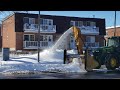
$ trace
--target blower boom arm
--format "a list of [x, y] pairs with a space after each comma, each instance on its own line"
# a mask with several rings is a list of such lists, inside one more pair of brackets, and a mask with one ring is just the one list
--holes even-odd
[[73, 35], [75, 39], [76, 45], [78, 52], [78, 54], [83, 54], [83, 48], [82, 48], [84, 44], [81, 33], [80, 29], [74, 26], [72, 27], [73, 33]]

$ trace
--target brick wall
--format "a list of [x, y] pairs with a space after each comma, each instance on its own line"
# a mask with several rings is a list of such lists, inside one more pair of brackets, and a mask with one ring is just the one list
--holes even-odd
[[14, 30], [15, 32], [15, 19], [13, 14], [12, 16], [11, 16], [6, 20], [2, 22], [2, 47], [5, 48], [6, 47], [11, 49], [9, 50], [16, 50], [16, 43], [15, 39], [16, 41], [16, 36]]
[[[106, 29], [108, 37], [114, 36], [114, 33], [115, 29], [113, 28], [109, 28], [111, 29]], [[116, 30], [115, 34], [116, 36], [120, 36], [120, 27], [117, 27]]]
[[[108, 28], [110, 29], [106, 29], [106, 34], [105, 38], [106, 40], [110, 37], [114, 36], [114, 34], [115, 28]], [[116, 27], [115, 37], [116, 36], [120, 36], [120, 27]]]
[[23, 32], [16, 32], [16, 50], [23, 50]]

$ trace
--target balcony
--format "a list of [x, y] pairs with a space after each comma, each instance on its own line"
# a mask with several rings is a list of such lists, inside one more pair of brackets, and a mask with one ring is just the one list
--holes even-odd
[[99, 46], [99, 42], [95, 42], [93, 43], [89, 42], [85, 42], [85, 47], [88, 46], [88, 48], [98, 48]]
[[[24, 49], [38, 49], [38, 41], [24, 41], [23, 44]], [[50, 48], [48, 47], [52, 46], [52, 42], [42, 41], [40, 41], [40, 49]]]
[[[40, 33], [56, 33], [56, 25], [40, 25]], [[38, 24], [30, 24], [26, 23], [25, 25], [24, 23], [24, 29], [23, 27], [24, 31], [25, 32], [38, 32]]]
[[82, 35], [83, 34], [95, 35], [99, 35], [99, 27], [88, 27], [90, 26], [86, 27], [82, 26], [83, 27], [79, 27], [81, 31]]

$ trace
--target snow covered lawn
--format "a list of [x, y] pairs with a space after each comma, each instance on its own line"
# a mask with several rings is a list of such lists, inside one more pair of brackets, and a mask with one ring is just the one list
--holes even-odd
[[[14, 57], [10, 57], [10, 60], [6, 61], [0, 60], [0, 72], [4, 73], [8, 72], [12, 72], [27, 71], [25, 72], [29, 71], [33, 71], [48, 72], [66, 72], [64, 73], [71, 72], [86, 72], [85, 68], [84, 70], [84, 66], [81, 62], [81, 66], [78, 62], [78, 59], [74, 59], [72, 63], [67, 64], [63, 64], [63, 50], [58, 50], [54, 51], [48, 50], [46, 50], [40, 53], [40, 61], [38, 64], [37, 54], [31, 55], [22, 56]], [[76, 52], [74, 50], [70, 50], [70, 51], [67, 52], [73, 54]]]

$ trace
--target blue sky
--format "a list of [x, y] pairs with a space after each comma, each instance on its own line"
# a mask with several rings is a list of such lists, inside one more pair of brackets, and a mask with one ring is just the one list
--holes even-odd
[[[93, 17], [94, 14], [96, 18], [105, 18], [106, 22], [106, 27], [114, 26], [114, 13], [116, 12], [112, 11], [41, 11], [40, 13], [42, 14], [55, 15], [69, 16], [84, 17]], [[116, 11], [118, 12], [115, 14], [117, 14], [116, 21], [116, 25], [120, 25], [120, 11]], [[37, 13], [39, 12], [34, 12]]]
[[[68, 16], [83, 17], [93, 17], [94, 14], [96, 18], [105, 18], [106, 22], [106, 27], [114, 26], [114, 11], [42, 11], [39, 13], [43, 14], [52, 15], [57, 15]], [[116, 24], [116, 25], [120, 25], [120, 11], [117, 11]], [[30, 11], [30, 13], [38, 13], [38, 11]], [[6, 16], [4, 15], [0, 15], [0, 19]]]
[[[114, 26], [114, 13], [116, 12], [112, 11], [41, 11], [41, 14], [56, 15], [70, 16], [83, 17], [93, 17], [94, 14], [96, 18], [105, 18], [106, 21], [106, 25], [107, 27]], [[120, 25], [120, 11], [117, 11], [116, 16], [117, 14], [116, 19], [116, 25]]]

